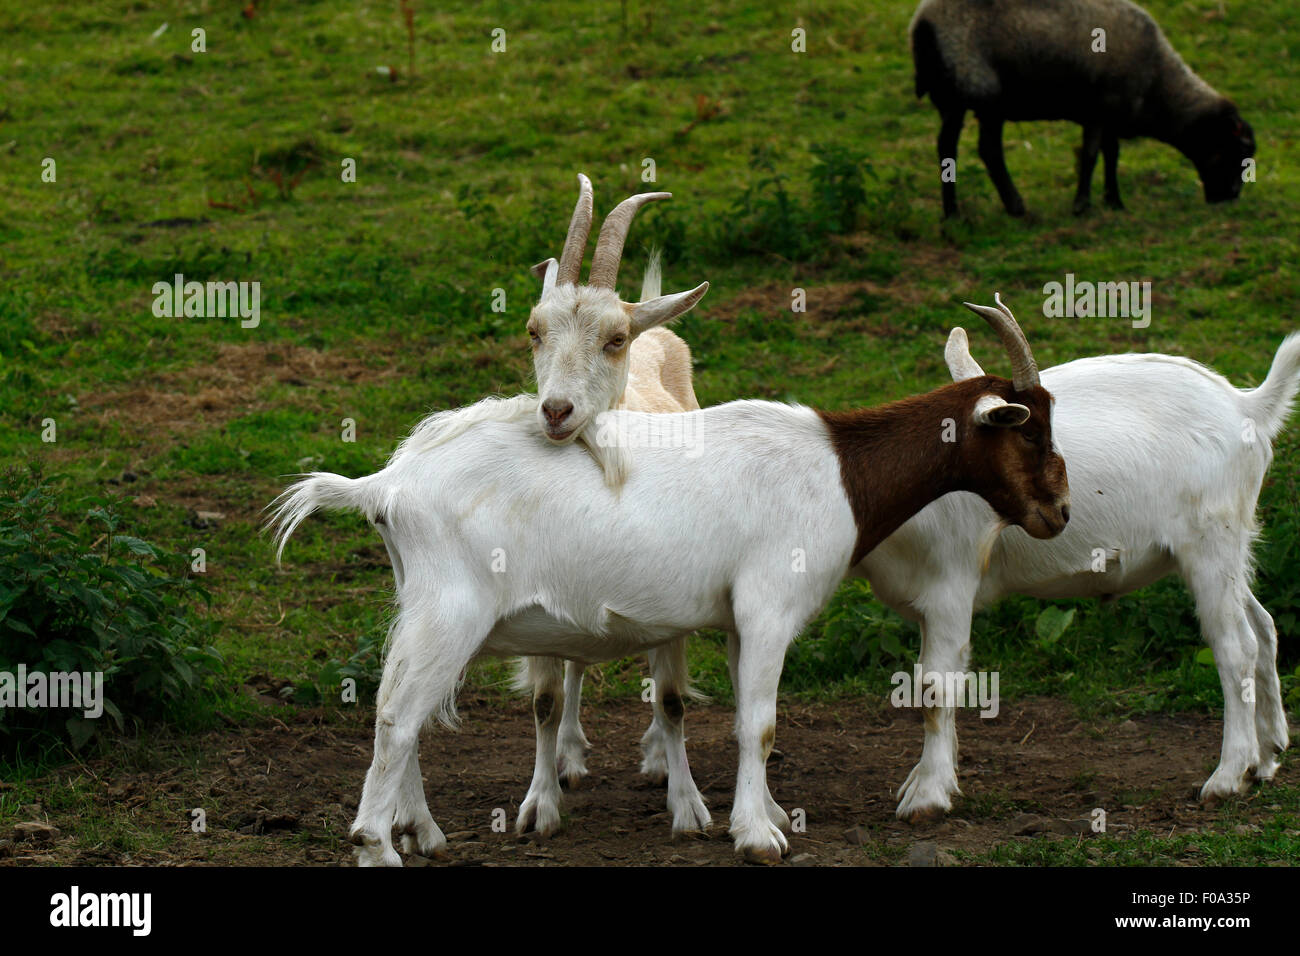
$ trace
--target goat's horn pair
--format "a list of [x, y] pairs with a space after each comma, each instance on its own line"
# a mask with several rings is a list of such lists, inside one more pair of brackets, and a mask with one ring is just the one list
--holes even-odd
[[[650, 201], [670, 198], [670, 192], [640, 193], [623, 201], [605, 218], [597, 240], [589, 280], [589, 286], [613, 289], [616, 281], [623, 249], [632, 220], [641, 206]], [[593, 188], [588, 176], [580, 173], [578, 177], [580, 192], [571, 220], [559, 264], [556, 280], [559, 284], [578, 284], [583, 257], [593, 221]], [[539, 275], [543, 274], [544, 262], [533, 268]]]
[[1009, 309], [1002, 303], [999, 293], [995, 293], [996, 308], [965, 302], [966, 306], [986, 320], [998, 335], [1012, 363], [1012, 380], [1015, 391], [1023, 391], [1040, 384], [1038, 369], [1024, 334]]

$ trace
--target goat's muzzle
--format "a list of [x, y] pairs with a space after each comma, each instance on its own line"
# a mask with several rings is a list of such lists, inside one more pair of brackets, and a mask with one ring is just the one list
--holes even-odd
[[563, 441], [572, 435], [575, 430], [571, 427], [566, 427], [564, 423], [571, 415], [574, 409], [572, 402], [555, 399], [548, 399], [542, 405], [542, 410], [545, 421], [545, 429], [547, 437], [555, 441]]

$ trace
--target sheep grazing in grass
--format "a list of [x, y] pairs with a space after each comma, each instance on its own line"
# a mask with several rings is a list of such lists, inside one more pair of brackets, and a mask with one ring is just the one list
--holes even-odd
[[1147, 12], [1126, 0], [921, 0], [910, 27], [917, 97], [930, 96], [942, 119], [938, 141], [944, 218], [956, 215], [956, 155], [965, 113], [971, 109], [979, 120], [979, 153], [1009, 215], [1023, 216], [1025, 206], [1008, 173], [1003, 155], [1002, 132], [1005, 121], [1070, 120], [1084, 127], [1074, 212], [1082, 215], [1090, 206], [1091, 179], [1099, 150], [1105, 159], [1105, 201], [1110, 208], [1122, 209], [1117, 176], [1119, 140], [1149, 136], [1172, 145], [1194, 162], [1209, 203], [1235, 199], [1242, 189], [1245, 161], [1255, 154], [1253, 132], [1232, 103], [1191, 72]]

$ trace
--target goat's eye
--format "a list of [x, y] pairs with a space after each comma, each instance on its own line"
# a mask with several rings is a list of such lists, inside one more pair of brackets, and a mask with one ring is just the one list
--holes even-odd
[[611, 352], [619, 351], [627, 342], [626, 336], [620, 334], [613, 337], [605, 346], [605, 350]]
[[541, 337], [536, 330], [531, 328], [527, 330], [530, 337], [531, 344], [535, 347], [541, 344]]

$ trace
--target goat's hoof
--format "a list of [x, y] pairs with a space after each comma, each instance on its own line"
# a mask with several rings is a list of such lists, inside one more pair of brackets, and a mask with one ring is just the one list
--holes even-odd
[[416, 855], [429, 859], [444, 859], [448, 857], [447, 845], [445, 838], [439, 831], [421, 834], [416, 827], [411, 827], [402, 832], [401, 841], [402, 852], [409, 855]]
[[769, 845], [762, 847], [745, 847], [740, 851], [745, 862], [750, 863], [769, 866], [778, 865], [782, 862], [784, 854], [781, 848]]
[[529, 795], [521, 806], [515, 829], [517, 835], [521, 836], [530, 830], [544, 838], [549, 837], [560, 830], [562, 821], [558, 795], [554, 800], [545, 800]]
[[1006, 212], [1011, 216], [1017, 218], [1021, 218], [1025, 216], [1026, 212], [1026, 208], [1022, 200], [1018, 198], [1013, 201], [1005, 204]]
[[943, 807], [935, 806], [915, 808], [901, 817], [911, 825], [921, 825], [941, 822], [945, 817], [947, 812]]
[[1250, 788], [1252, 776], [1251, 768], [1235, 777], [1217, 770], [1201, 789], [1199, 796], [1200, 802], [1208, 809], [1213, 809], [1234, 797], [1246, 794]]
[[1107, 208], [1116, 211], [1123, 211], [1125, 208], [1123, 203], [1118, 196], [1112, 197], [1109, 196], [1105, 198], [1105, 204]]
[[695, 836], [706, 832], [711, 825], [711, 817], [701, 796], [698, 793], [670, 808], [673, 814], [673, 839], [682, 836]]
[[557, 762], [557, 774], [562, 785], [570, 789], [576, 788], [584, 777], [589, 774], [584, 761], [561, 757]]
[[1072, 211], [1075, 216], [1082, 216], [1088, 213], [1091, 208], [1091, 201], [1076, 199], [1073, 204]]
[[360, 829], [351, 832], [348, 838], [350, 843], [354, 844], [353, 855], [359, 867], [375, 867], [379, 866], [402, 867], [401, 858], [391, 844], [381, 840], [377, 837]]

